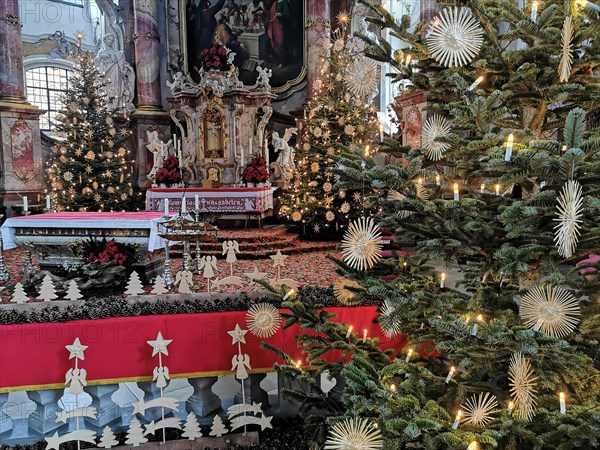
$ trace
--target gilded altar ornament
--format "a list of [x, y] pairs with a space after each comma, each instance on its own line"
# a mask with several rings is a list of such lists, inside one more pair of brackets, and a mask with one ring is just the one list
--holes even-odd
[[326, 450], [380, 450], [383, 446], [381, 431], [372, 424], [369, 420], [365, 419], [352, 418], [337, 423], [332, 426], [324, 448]]
[[274, 335], [279, 329], [281, 325], [281, 317], [278, 310], [273, 305], [266, 303], [258, 303], [250, 307], [246, 315], [246, 321], [249, 331], [260, 338], [268, 338]]
[[560, 287], [548, 285], [545, 289], [538, 287], [529, 291], [522, 299], [520, 305], [520, 317], [524, 320], [526, 325], [537, 331], [540, 331], [553, 337], [560, 338], [567, 336], [574, 330], [579, 322], [579, 317], [581, 313], [579, 302], [570, 292]]
[[563, 187], [557, 199], [557, 214], [558, 218], [552, 219], [557, 223], [555, 226], [555, 244], [558, 248], [558, 253], [565, 258], [570, 258], [573, 254], [577, 244], [581, 226], [583, 205], [584, 200], [581, 186], [576, 180], [569, 180]]
[[573, 60], [573, 49], [572, 42], [574, 29], [573, 27], [572, 16], [566, 16], [563, 26], [562, 35], [562, 54], [558, 69], [559, 71], [559, 78], [560, 82], [567, 82], [571, 73], [571, 69]]
[[421, 145], [426, 151], [426, 156], [433, 161], [438, 161], [443, 158], [443, 154], [452, 146], [448, 143], [439, 141], [438, 139], [448, 137], [451, 131], [451, 125], [447, 119], [437, 114], [434, 114], [427, 119], [423, 127], [421, 134]]
[[350, 305], [353, 304], [353, 301], [356, 296], [356, 290], [364, 290], [364, 287], [359, 283], [353, 280], [343, 277], [338, 277], [333, 283], [333, 290], [334, 294], [339, 302], [346, 305]]
[[463, 416], [463, 420], [471, 424], [479, 426], [484, 426], [492, 420], [492, 415], [495, 411], [498, 405], [496, 396], [488, 392], [478, 394], [471, 396], [461, 407], [464, 411]]
[[341, 248], [345, 263], [351, 267], [358, 270], [367, 270], [374, 266], [377, 261], [381, 258], [381, 251], [383, 244], [381, 240], [381, 232], [379, 228], [372, 218], [367, 218], [363, 217], [350, 224], [343, 238]]
[[523, 420], [530, 421], [535, 414], [536, 406], [536, 382], [537, 378], [534, 374], [530, 363], [522, 354], [520, 351], [512, 355], [508, 373], [509, 377], [509, 381], [510, 391], [514, 409], [514, 415]]
[[441, 64], [449, 68], [463, 66], [468, 64], [476, 57], [480, 50], [483, 40], [483, 30], [480, 25], [472, 14], [469, 8], [463, 7], [450, 7], [443, 10], [436, 21], [432, 25], [427, 38], [427, 46], [433, 58]]

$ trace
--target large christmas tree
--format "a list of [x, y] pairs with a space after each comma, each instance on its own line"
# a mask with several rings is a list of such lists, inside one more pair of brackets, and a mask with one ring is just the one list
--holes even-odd
[[331, 38], [320, 43], [323, 53], [315, 86], [315, 96], [307, 102], [301, 140], [296, 156], [296, 170], [290, 183], [290, 188], [281, 199], [281, 214], [292, 226], [296, 226], [303, 234], [319, 237], [336, 234], [345, 229], [349, 221], [361, 215], [364, 208], [370, 209], [360, 188], [337, 190], [334, 172], [337, 162], [336, 157], [343, 154], [356, 153], [358, 159], [366, 159], [373, 154], [378, 131], [376, 115], [372, 100], [379, 83], [379, 72], [376, 64], [363, 56], [355, 38], [349, 36], [347, 31], [348, 15], [341, 14], [340, 19], [340, 28], [333, 32]]
[[113, 116], [107, 107], [103, 78], [95, 66], [92, 55], [84, 52], [79, 52], [74, 55], [76, 66], [74, 74], [69, 81], [69, 86], [63, 102], [65, 109], [58, 114], [55, 130], [56, 143], [52, 148], [52, 157], [48, 164], [47, 173], [50, 185], [53, 209], [60, 211], [118, 211], [131, 209], [135, 203], [137, 195], [131, 183], [132, 163], [129, 149], [122, 144], [131, 134], [128, 117], [122, 115]]
[[[406, 334], [410, 344], [396, 356], [378, 351], [376, 339], [364, 341], [318, 309], [322, 306], [301, 298], [283, 304], [293, 311], [288, 321], [320, 333], [300, 337], [308, 353], [308, 362], [347, 380], [343, 401], [320, 390], [310, 374], [292, 366], [281, 369], [311, 386], [309, 396], [299, 390], [289, 394], [303, 403], [311, 425], [324, 432], [313, 435], [334, 445], [336, 438], [322, 429], [328, 415], [330, 425], [344, 416], [354, 418], [357, 433], [346, 440], [358, 446], [358, 434], [365, 438], [377, 427], [384, 442], [368, 448], [401, 449], [493, 449], [600, 448], [600, 280], [598, 263], [585, 262], [590, 254], [600, 254], [600, 132], [594, 129], [600, 103], [600, 86], [594, 76], [600, 66], [600, 16], [587, 2], [551, 1], [527, 3], [524, 8], [515, 1], [484, 1], [444, 2], [438, 17], [408, 32], [409, 18], [396, 19], [381, 7], [365, 1], [375, 16], [369, 20], [407, 43], [402, 55], [387, 42], [370, 40], [369, 55], [396, 67], [399, 77], [426, 93], [429, 106], [420, 147], [408, 152], [406, 167], [379, 167], [368, 161], [364, 176], [373, 203], [383, 211], [374, 219], [395, 233], [397, 241], [417, 243], [408, 271], [396, 260], [381, 261], [367, 271], [355, 271], [356, 264], [340, 264], [340, 272], [352, 281], [337, 293], [356, 302], [364, 300], [381, 304], [379, 322], [386, 335]], [[378, 236], [365, 233], [347, 243], [355, 258], [366, 261]], [[351, 362], [327, 364], [320, 358], [333, 348], [351, 355]], [[341, 187], [356, 180], [339, 171]], [[399, 59], [410, 53], [415, 65], [404, 66]], [[389, 151], [403, 151], [401, 144], [387, 141]], [[370, 425], [363, 430], [355, 418], [366, 419]]]

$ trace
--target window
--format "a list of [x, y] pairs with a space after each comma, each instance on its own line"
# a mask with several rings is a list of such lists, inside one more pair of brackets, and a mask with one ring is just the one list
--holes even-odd
[[52, 131], [54, 127], [53, 123], [58, 112], [63, 106], [61, 99], [65, 93], [68, 85], [68, 80], [72, 75], [74, 71], [63, 68], [48, 66], [29, 69], [26, 73], [27, 98], [29, 102], [37, 106], [45, 112], [40, 117], [40, 129], [43, 131]]

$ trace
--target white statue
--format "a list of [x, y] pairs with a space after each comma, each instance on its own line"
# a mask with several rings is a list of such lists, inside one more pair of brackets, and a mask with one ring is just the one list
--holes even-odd
[[172, 94], [174, 95], [178, 93], [187, 92], [195, 92], [196, 88], [192, 83], [186, 81], [185, 77], [181, 71], [175, 73], [173, 78], [173, 82], [166, 81], [166, 84], [169, 88]]
[[281, 167], [290, 172], [296, 169], [294, 160], [295, 154], [294, 148], [289, 145], [289, 140], [297, 131], [297, 127], [287, 128], [282, 139], [275, 130], [272, 134], [271, 142], [275, 151], [279, 153], [276, 161]]
[[149, 151], [153, 153], [154, 156], [153, 167], [151, 171], [147, 177], [150, 179], [155, 180], [156, 171], [162, 167], [164, 161], [170, 154], [170, 149], [173, 145], [172, 138], [165, 144], [158, 136], [158, 131], [147, 131], [147, 135], [148, 143], [146, 146]]
[[374, 33], [368, 30], [368, 26], [369, 26], [365, 18], [361, 17], [358, 22], [358, 29], [357, 34], [364, 37], [368, 39], [369, 43], [373, 42], [371, 43], [377, 44], [379, 43], [378, 36]]
[[257, 86], [259, 85], [266, 89], [270, 89], [271, 88], [270, 83], [270, 78], [272, 75], [272, 70], [268, 68], [262, 68], [261, 66], [257, 66], [256, 69], [259, 75], [258, 74], [257, 82]]
[[95, 63], [98, 69], [104, 76], [107, 103], [110, 110], [115, 111], [124, 111], [129, 112], [134, 109], [133, 101], [135, 90], [135, 74], [133, 68], [125, 59], [123, 52], [114, 49], [115, 37], [113, 34], [106, 34], [103, 39], [103, 45], [96, 56]]

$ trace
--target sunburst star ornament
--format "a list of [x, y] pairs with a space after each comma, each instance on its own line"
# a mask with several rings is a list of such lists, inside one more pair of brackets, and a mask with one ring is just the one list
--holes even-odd
[[573, 24], [571, 16], [566, 16], [563, 26], [562, 35], [562, 54], [558, 69], [560, 82], [567, 82], [570, 76], [573, 59], [572, 39], [573, 37]]
[[347, 66], [344, 76], [344, 83], [350, 92], [352, 92], [357, 97], [362, 98], [372, 94], [379, 87], [380, 79], [377, 64], [373, 61], [364, 57], [357, 57]]
[[349, 305], [353, 304], [353, 301], [356, 296], [355, 290], [364, 290], [364, 287], [357, 282], [353, 280], [343, 277], [338, 277], [333, 283], [333, 291], [338, 301], [344, 304]]
[[263, 338], [267, 338], [272, 336], [277, 332], [281, 325], [281, 317], [278, 310], [273, 305], [266, 303], [260, 303], [251, 306], [246, 315], [246, 321], [249, 331], [258, 337]]
[[486, 393], [481, 393], [477, 396], [473, 395], [461, 406], [464, 411], [463, 419], [468, 423], [479, 426], [484, 426], [492, 420], [492, 415], [498, 404], [496, 397], [487, 391]]
[[519, 352], [512, 355], [509, 370], [509, 381], [511, 397], [514, 404], [514, 414], [523, 420], [530, 421], [535, 414], [536, 406], [536, 382], [537, 378], [534, 374], [529, 361]]
[[576, 180], [569, 180], [562, 189], [557, 200], [557, 213], [558, 217], [553, 221], [558, 222], [555, 226], [555, 235], [554, 240], [560, 255], [566, 258], [570, 258], [573, 254], [575, 250], [580, 232], [584, 198], [583, 198], [581, 185]]
[[426, 151], [426, 156], [433, 161], [437, 161], [442, 159], [444, 152], [448, 150], [451, 146], [447, 143], [438, 141], [437, 139], [447, 137], [451, 131], [451, 126], [447, 119], [439, 115], [435, 114], [427, 119], [421, 133], [422, 146]]
[[350, 267], [361, 271], [369, 269], [381, 258], [381, 250], [383, 245], [381, 239], [381, 232], [379, 228], [371, 218], [365, 218], [363, 217], [350, 224], [343, 238], [341, 248], [344, 260]]
[[547, 286], [546, 289], [536, 288], [528, 292], [523, 298], [520, 305], [520, 316], [524, 320], [526, 325], [554, 337], [560, 338], [568, 335], [574, 330], [579, 322], [578, 316], [581, 314], [579, 301], [568, 291], [558, 286]]
[[353, 418], [354, 419], [347, 419], [332, 426], [329, 436], [325, 444], [324, 450], [380, 450], [383, 446], [383, 442], [380, 429], [376, 428], [366, 419], [361, 420]]
[[467, 65], [476, 57], [480, 50], [483, 40], [483, 30], [472, 14], [469, 8], [463, 7], [450, 7], [443, 10], [439, 16], [439, 20], [433, 23], [427, 39], [427, 46], [433, 58], [441, 64], [447, 67], [455, 67]]

